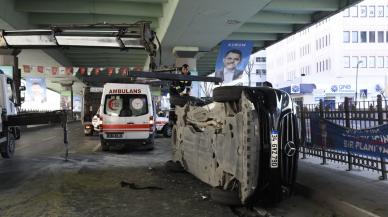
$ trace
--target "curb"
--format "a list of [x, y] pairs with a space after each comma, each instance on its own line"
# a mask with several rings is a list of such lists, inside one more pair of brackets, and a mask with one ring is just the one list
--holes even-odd
[[312, 201], [328, 208], [333, 212], [335, 216], [339, 216], [360, 217], [381, 217], [378, 215], [370, 212], [350, 203], [318, 190], [315, 190], [312, 188], [299, 182], [297, 182], [295, 186], [296, 193]]

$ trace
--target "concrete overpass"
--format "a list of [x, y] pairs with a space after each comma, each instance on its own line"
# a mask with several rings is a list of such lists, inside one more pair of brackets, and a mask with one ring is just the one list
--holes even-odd
[[[226, 0], [222, 1], [192, 0], [80, 0], [37, 0], [33, 1], [23, 0], [0, 0], [0, 29], [19, 29], [48, 27], [53, 25], [72, 24], [116, 23], [131, 23], [141, 20], [152, 21], [152, 26], [162, 43], [163, 65], [171, 65], [176, 62], [172, 50], [177, 46], [198, 48], [199, 53], [197, 57], [197, 69], [202, 76], [213, 72], [219, 42], [225, 39], [236, 40], [254, 40], [255, 51], [268, 46], [341, 10], [360, 1], [360, 0], [250, 0], [238, 1]], [[55, 62], [62, 66], [90, 66], [99, 67], [116, 66], [114, 67], [147, 65], [147, 52], [131, 50], [127, 52], [116, 50], [69, 49], [62, 50], [23, 51], [20, 56], [20, 64], [28, 64], [32, 62], [42, 61], [41, 65], [51, 65]], [[57, 89], [59, 85], [49, 84], [52, 89]]]

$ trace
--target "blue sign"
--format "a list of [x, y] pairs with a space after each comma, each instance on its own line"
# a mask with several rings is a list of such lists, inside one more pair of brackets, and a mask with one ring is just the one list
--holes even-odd
[[311, 121], [310, 123], [312, 144], [323, 148], [335, 149], [343, 151], [349, 151], [353, 153], [374, 156], [378, 157], [383, 155], [388, 157], [388, 124], [383, 125], [376, 127], [367, 129], [359, 130], [350, 129], [333, 123], [327, 120], [320, 118], [318, 114], [311, 114]]
[[291, 93], [300, 93], [301, 91], [300, 85], [291, 85]]
[[367, 89], [360, 89], [360, 97], [363, 98], [367, 98]]
[[220, 51], [218, 55], [215, 70], [215, 76], [223, 79], [224, 83], [228, 83], [234, 80], [242, 78], [245, 68], [249, 61], [249, 58], [251, 54], [253, 46], [253, 42], [251, 41], [223, 40], [221, 44]]

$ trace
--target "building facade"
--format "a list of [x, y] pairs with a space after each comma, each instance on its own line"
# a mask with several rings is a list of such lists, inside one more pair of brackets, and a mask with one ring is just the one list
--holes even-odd
[[[366, 0], [358, 4], [318, 23], [272, 46], [267, 49], [267, 61], [268, 79], [277, 88], [289, 88], [294, 97], [303, 97], [306, 103], [315, 103], [321, 99], [329, 101], [342, 102], [346, 96], [355, 99], [357, 90], [357, 100], [374, 100], [378, 94], [385, 94], [388, 90], [387, 80], [388, 72], [388, 0]], [[302, 88], [307, 85], [314, 86], [312, 93], [304, 93]]]

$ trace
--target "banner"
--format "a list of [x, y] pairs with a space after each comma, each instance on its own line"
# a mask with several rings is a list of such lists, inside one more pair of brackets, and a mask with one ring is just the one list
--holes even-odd
[[243, 76], [245, 68], [249, 62], [249, 58], [252, 52], [253, 43], [254, 42], [250, 41], [223, 40], [221, 44], [220, 51], [218, 55], [215, 70], [215, 76], [223, 79], [224, 83], [228, 83], [232, 81], [240, 78]]
[[29, 103], [33, 103], [40, 104], [44, 103], [47, 101], [46, 92], [46, 85], [45, 78], [37, 77], [27, 77], [26, 80], [26, 95], [25, 102]]
[[380, 155], [388, 156], [388, 124], [383, 125], [376, 127], [367, 129], [359, 130], [350, 129], [333, 123], [327, 120], [323, 119], [319, 117], [318, 113], [310, 113], [311, 120], [310, 124], [311, 130], [311, 134], [312, 144], [324, 148], [335, 149], [343, 151], [349, 151], [353, 153], [378, 157], [382, 156]]

